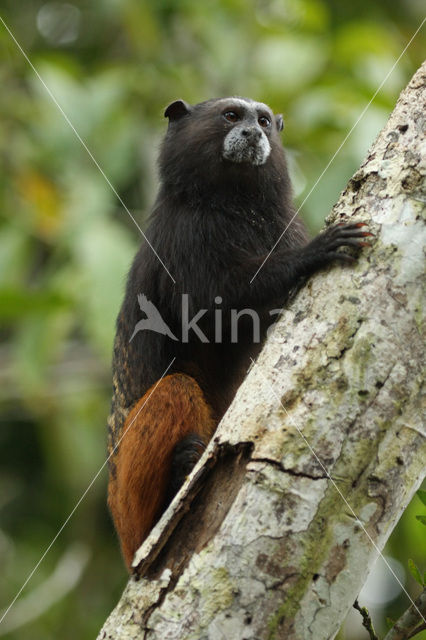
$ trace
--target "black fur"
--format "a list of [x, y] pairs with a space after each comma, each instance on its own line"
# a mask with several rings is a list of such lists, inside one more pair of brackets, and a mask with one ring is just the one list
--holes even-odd
[[205, 449], [205, 442], [195, 433], [187, 436], [180, 441], [175, 447], [172, 454], [172, 462], [170, 472], [170, 482], [168, 486], [165, 502], [163, 506], [163, 511], [167, 507], [201, 456]]

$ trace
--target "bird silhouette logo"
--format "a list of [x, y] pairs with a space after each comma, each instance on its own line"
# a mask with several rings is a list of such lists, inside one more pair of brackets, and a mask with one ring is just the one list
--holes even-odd
[[137, 296], [141, 311], [146, 314], [146, 318], [141, 320], [136, 324], [132, 335], [129, 341], [130, 343], [139, 331], [147, 330], [154, 331], [170, 338], [178, 342], [178, 339], [172, 332], [162, 318], [160, 313], [154, 304], [150, 301], [147, 298], [144, 294], [140, 294]]

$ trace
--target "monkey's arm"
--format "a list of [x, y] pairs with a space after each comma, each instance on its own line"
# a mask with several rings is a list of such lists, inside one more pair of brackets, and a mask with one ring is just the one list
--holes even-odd
[[364, 238], [373, 235], [364, 229], [364, 223], [351, 223], [331, 226], [303, 247], [291, 249], [278, 247], [268, 256], [256, 257], [244, 265], [244, 271], [249, 272], [246, 277], [250, 285], [243, 291], [246, 299], [250, 300], [251, 304], [264, 304], [273, 299], [278, 299], [299, 285], [305, 279], [334, 261], [338, 261], [342, 263], [352, 263], [357, 259], [345, 252], [338, 251], [339, 247], [347, 246], [359, 249], [369, 244]]

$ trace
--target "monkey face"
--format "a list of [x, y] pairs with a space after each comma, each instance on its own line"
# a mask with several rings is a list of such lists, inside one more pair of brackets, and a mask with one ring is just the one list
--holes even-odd
[[269, 108], [264, 104], [241, 99], [235, 99], [224, 108], [222, 115], [230, 129], [225, 136], [223, 144], [223, 159], [236, 163], [248, 163], [256, 166], [263, 165], [269, 157], [271, 150], [269, 135], [274, 124], [273, 116]]
[[238, 97], [229, 97], [209, 100], [195, 105], [190, 105], [181, 99], [169, 104], [164, 115], [169, 118], [168, 131], [163, 143], [160, 159], [160, 170], [163, 184], [167, 182], [170, 189], [173, 184], [188, 189], [188, 176], [194, 188], [201, 190], [208, 187], [217, 188], [232, 184], [244, 184], [246, 189], [255, 188], [254, 182], [269, 176], [270, 180], [278, 180], [286, 172], [284, 154], [279, 133], [283, 127], [282, 115], [275, 115], [267, 105], [250, 99]]

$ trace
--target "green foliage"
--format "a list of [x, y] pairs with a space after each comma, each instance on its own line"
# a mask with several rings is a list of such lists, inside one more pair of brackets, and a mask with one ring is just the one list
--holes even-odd
[[408, 567], [411, 574], [418, 584], [423, 587], [424, 585], [423, 579], [418, 568], [412, 559], [408, 559]]
[[422, 490], [418, 490], [416, 495], [417, 495], [424, 505], [426, 506], [426, 491]]
[[[1, 602], [8, 606], [106, 460], [105, 427], [110, 395], [110, 361], [115, 319], [123, 293], [126, 273], [141, 238], [123, 203], [142, 227], [156, 190], [155, 160], [164, 126], [163, 107], [179, 96], [192, 103], [217, 95], [245, 94], [267, 102], [285, 117], [284, 137], [299, 204], [303, 200], [419, 24], [421, 17], [413, 3], [378, 0], [344, 3], [333, 0], [207, 0], [203, 2], [134, 0], [54, 3], [37, 0], [23, 4], [4, 0], [0, 13], [74, 128], [75, 132], [0, 22], [0, 318], [2, 322], [0, 352], [0, 439], [1, 527], [0, 532]], [[105, 504], [106, 472], [104, 468], [25, 588], [23, 597], [35, 592], [39, 608], [27, 626], [8, 613], [0, 632], [11, 628], [5, 637], [42, 639], [93, 638], [118, 596], [126, 578]], [[399, 92], [424, 57], [418, 38], [411, 46], [305, 204], [304, 214], [312, 231], [317, 229], [392, 109]], [[400, 523], [392, 553], [406, 560], [406, 549], [418, 548], [420, 524], [412, 517]], [[59, 581], [60, 570], [71, 558], [81, 573], [74, 584]], [[31, 598], [21, 609], [29, 616]]]
[[[417, 495], [424, 505], [426, 505], [426, 491], [420, 490], [418, 492], [417, 490]], [[416, 519], [424, 525], [426, 525], [426, 515], [424, 514], [416, 514]]]

